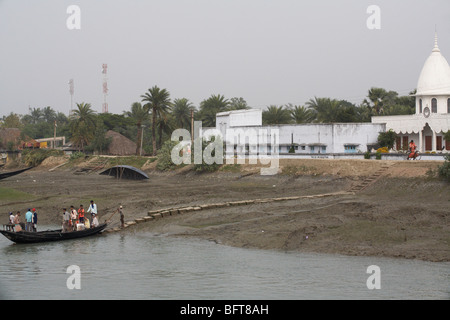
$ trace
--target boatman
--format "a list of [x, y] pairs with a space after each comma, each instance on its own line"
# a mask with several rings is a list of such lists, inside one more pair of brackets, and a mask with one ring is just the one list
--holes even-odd
[[121, 227], [124, 228], [124, 216], [123, 209], [122, 205], [120, 205], [119, 210], [120, 217]]

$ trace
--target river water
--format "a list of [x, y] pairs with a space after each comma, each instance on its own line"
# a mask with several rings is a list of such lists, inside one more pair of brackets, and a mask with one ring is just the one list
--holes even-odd
[[[203, 299], [244, 300], [270, 299], [277, 300], [322, 299], [450, 299], [450, 263], [435, 263], [413, 260], [372, 257], [352, 257], [337, 255], [311, 254], [234, 248], [203, 240], [176, 238], [146, 233], [113, 233], [72, 241], [23, 245], [14, 244], [1, 235], [0, 240], [0, 298], [21, 300], [40, 299], [151, 299], [179, 300], [186, 299], [199, 300]], [[368, 290], [367, 281], [372, 274], [366, 272], [370, 265], [378, 265], [380, 289]], [[78, 266], [79, 273], [72, 273], [68, 266]], [[70, 284], [80, 284], [80, 289], [69, 289]]]

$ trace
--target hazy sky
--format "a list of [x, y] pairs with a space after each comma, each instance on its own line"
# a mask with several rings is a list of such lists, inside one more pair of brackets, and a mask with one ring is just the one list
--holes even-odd
[[[73, 78], [75, 86], [74, 101], [91, 103], [95, 111], [101, 112], [103, 99], [102, 86], [102, 63], [108, 63], [109, 112], [122, 113], [154, 84], [170, 91], [172, 99], [186, 97], [196, 105], [213, 94], [223, 94], [226, 98], [243, 97], [251, 107], [264, 108], [269, 105], [290, 103], [302, 105], [314, 96], [344, 99], [359, 104], [373, 85], [406, 94], [415, 89], [420, 72], [433, 47], [435, 26], [437, 27], [441, 52], [450, 62], [450, 0], [444, 0], [229, 0], [85, 0], [0, 0], [0, 116], [14, 112], [26, 115], [29, 107], [33, 108], [49, 106], [68, 115], [70, 107], [69, 79]], [[69, 30], [66, 22], [71, 15], [66, 12], [70, 4], [80, 7], [80, 29]], [[380, 7], [380, 29], [369, 29], [366, 21], [373, 15], [366, 11], [371, 4]]]

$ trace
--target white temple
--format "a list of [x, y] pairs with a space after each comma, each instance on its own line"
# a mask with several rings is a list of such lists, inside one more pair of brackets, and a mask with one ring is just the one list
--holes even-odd
[[450, 128], [450, 66], [438, 47], [437, 34], [435, 37], [435, 44], [431, 54], [426, 61], [420, 75], [417, 86], [416, 99], [416, 113], [412, 115], [386, 116], [380, 116], [372, 117], [372, 123], [386, 124], [386, 131], [391, 129], [399, 135], [396, 144], [397, 150], [407, 149], [410, 141], [414, 140], [420, 152], [450, 152], [450, 141], [445, 141], [443, 136]]

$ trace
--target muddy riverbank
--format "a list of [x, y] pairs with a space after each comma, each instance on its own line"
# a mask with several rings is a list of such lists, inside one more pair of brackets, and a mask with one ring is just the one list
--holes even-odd
[[[39, 224], [60, 224], [62, 217], [62, 207], [88, 205], [92, 198], [99, 206], [101, 221], [110, 217], [119, 205], [123, 205], [127, 221], [146, 216], [149, 211], [161, 209], [232, 201], [325, 194], [351, 190], [369, 179], [376, 171], [383, 170], [382, 175], [358, 191], [326, 197], [316, 197], [233, 206], [203, 210], [156, 219], [126, 229], [119, 232], [139, 232], [143, 230], [172, 236], [197, 237], [232, 246], [254, 248], [359, 255], [410, 258], [432, 261], [450, 261], [450, 187], [448, 183], [430, 177], [430, 170], [435, 170], [440, 163], [432, 162], [382, 161], [368, 160], [286, 160], [280, 162], [280, 174], [272, 176], [260, 176], [258, 168], [251, 166], [228, 166], [215, 173], [198, 174], [186, 167], [176, 171], [162, 173], [154, 169], [154, 162], [142, 168], [151, 179], [143, 181], [119, 180], [96, 173], [86, 174], [75, 174], [75, 167], [62, 166], [49, 172], [58, 164], [53, 161], [16, 176], [0, 181], [0, 188], [4, 194], [0, 199], [1, 221], [7, 222], [7, 212], [20, 210], [24, 214], [29, 207], [37, 208], [39, 215]], [[117, 226], [119, 217], [116, 213], [113, 217], [112, 226]]]

